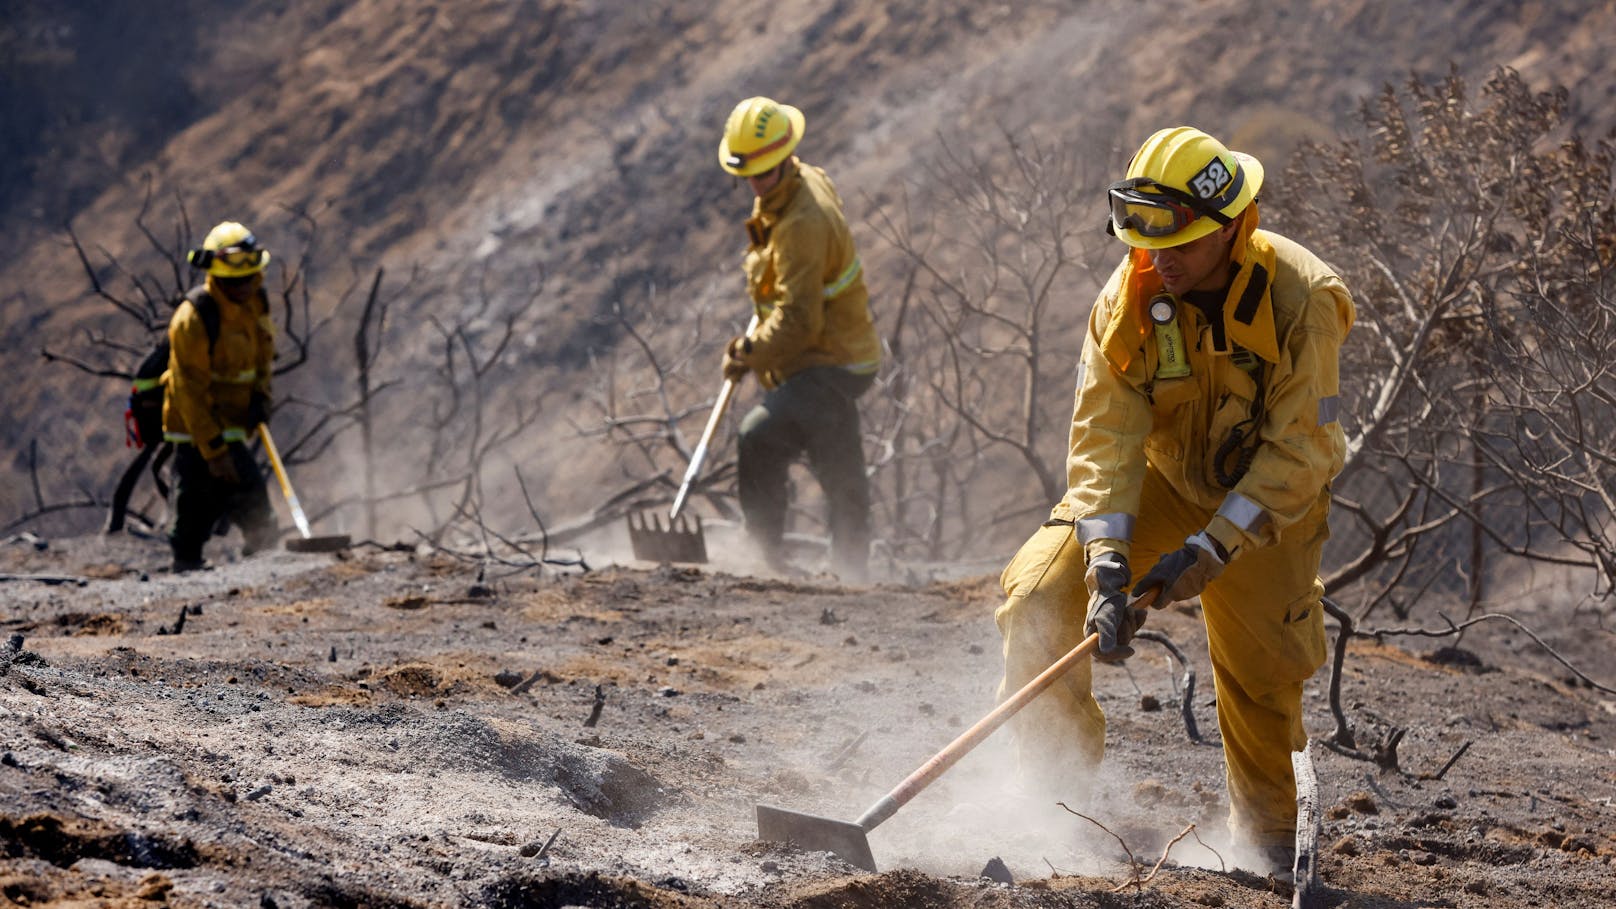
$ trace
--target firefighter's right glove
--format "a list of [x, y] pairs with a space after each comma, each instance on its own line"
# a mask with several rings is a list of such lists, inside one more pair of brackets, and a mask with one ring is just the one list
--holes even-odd
[[240, 485], [241, 481], [230, 450], [227, 448], [218, 455], [206, 460], [206, 464], [210, 475], [219, 482], [234, 485]]
[[1145, 623], [1146, 610], [1130, 608], [1125, 590], [1132, 578], [1126, 558], [1118, 552], [1105, 552], [1090, 560], [1085, 577], [1090, 596], [1084, 629], [1085, 635], [1098, 633], [1100, 637], [1095, 659], [1104, 662], [1122, 662], [1135, 652], [1129, 644], [1135, 633]]
[[723, 360], [722, 370], [724, 378], [731, 381], [739, 382], [751, 370], [745, 358], [749, 350], [749, 339], [743, 336], [737, 336], [727, 345]]

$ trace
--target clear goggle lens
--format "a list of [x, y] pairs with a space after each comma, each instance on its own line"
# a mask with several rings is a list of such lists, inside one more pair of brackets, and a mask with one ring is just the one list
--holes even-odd
[[1149, 193], [1130, 188], [1113, 187], [1108, 191], [1114, 230], [1132, 230], [1144, 237], [1159, 237], [1171, 235], [1185, 228], [1199, 217], [1200, 213], [1189, 205], [1160, 193]]
[[215, 253], [215, 259], [233, 268], [240, 268], [254, 266], [262, 262], [263, 250], [243, 245], [228, 248]]

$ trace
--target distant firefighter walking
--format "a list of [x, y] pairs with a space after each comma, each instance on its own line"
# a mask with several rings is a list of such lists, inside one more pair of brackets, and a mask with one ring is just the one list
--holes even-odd
[[826, 173], [792, 155], [803, 135], [806, 121], [800, 110], [761, 96], [741, 101], [729, 115], [718, 150], [719, 164], [730, 174], [745, 178], [756, 198], [746, 226], [749, 242], [743, 262], [747, 289], [758, 320], [757, 328], [727, 344], [722, 367], [725, 377], [737, 380], [754, 373], [765, 390], [764, 399], [741, 421], [738, 457], [739, 497], [748, 532], [772, 569], [789, 568], [783, 541], [790, 464], [804, 454], [828, 501], [832, 567], [843, 578], [860, 582], [868, 576], [869, 496], [857, 401], [873, 384], [881, 362], [881, 343], [873, 323], [862, 268], [837, 192]]
[[262, 282], [271, 255], [245, 226], [228, 220], [211, 229], [201, 247], [188, 252], [188, 262], [205, 273], [204, 283], [188, 292], [176, 309], [169, 326], [169, 364], [164, 376], [163, 439], [175, 444], [174, 521], [170, 533], [174, 572], [204, 568], [203, 547], [222, 517], [242, 528], [245, 555], [273, 545], [277, 531], [263, 476], [246, 445], [247, 438], [268, 416], [275, 335]]

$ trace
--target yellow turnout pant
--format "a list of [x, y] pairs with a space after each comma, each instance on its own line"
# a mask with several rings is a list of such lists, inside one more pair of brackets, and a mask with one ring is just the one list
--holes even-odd
[[[1327, 490], [1304, 519], [1286, 529], [1276, 545], [1238, 554], [1200, 596], [1214, 680], [1230, 802], [1229, 830], [1239, 840], [1261, 846], [1293, 844], [1296, 811], [1291, 752], [1305, 746], [1301, 704], [1303, 684], [1323, 663], [1326, 649], [1318, 569], [1327, 532]], [[1016, 553], [1000, 579], [1007, 598], [994, 615], [1004, 641], [1005, 672], [999, 691], [1001, 699], [1014, 692], [1082, 640], [1088, 598], [1083, 551], [1069, 524], [1043, 525]], [[1081, 662], [1009, 722], [1022, 776], [1041, 791], [1070, 799], [1081, 797], [1104, 752], [1105, 717], [1091, 691], [1091, 661]], [[1184, 501], [1153, 468], [1147, 471], [1129, 560], [1135, 579], [1209, 522], [1212, 512]]]

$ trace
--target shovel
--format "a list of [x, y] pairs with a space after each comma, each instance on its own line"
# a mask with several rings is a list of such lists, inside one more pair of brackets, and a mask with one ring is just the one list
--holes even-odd
[[332, 552], [346, 549], [350, 544], [350, 538], [347, 534], [339, 535], [312, 536], [308, 520], [291, 485], [278, 451], [269, 432], [267, 423], [260, 423], [258, 427], [259, 433], [301, 538], [287, 540], [284, 547], [290, 552]]
[[[642, 561], [704, 563], [708, 561], [701, 519], [697, 515], [692, 521], [680, 517], [690, 490], [706, 458], [711, 441], [737, 387], [736, 380], [726, 378], [682, 480], [669, 513], [667, 528], [663, 527], [660, 517], [654, 514], [638, 516], [630, 514], [627, 519], [631, 545], [635, 558]], [[758, 319], [754, 312], [745, 331], [748, 336], [757, 327]]]
[[872, 872], [877, 871], [867, 838], [868, 832], [886, 820], [1028, 703], [1049, 687], [1076, 663], [1097, 647], [1100, 636], [1096, 633], [1089, 636], [927, 761], [868, 809], [857, 821], [849, 823], [760, 804], [756, 808], [760, 840], [792, 843], [805, 850], [831, 852], [852, 864]]

